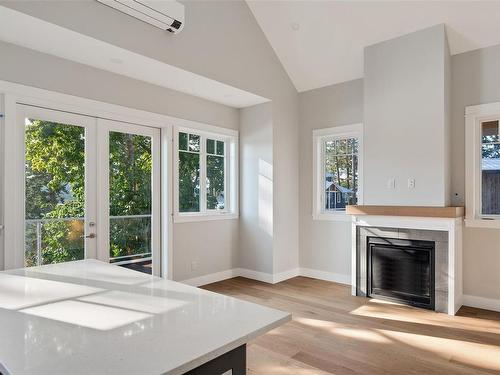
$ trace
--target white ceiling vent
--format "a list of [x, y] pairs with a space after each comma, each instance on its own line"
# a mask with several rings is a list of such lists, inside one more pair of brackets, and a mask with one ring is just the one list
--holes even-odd
[[175, 34], [180, 32], [184, 26], [185, 16], [185, 12], [184, 5], [174, 0], [154, 0], [150, 1], [144, 0], [96, 0], [99, 2], [136, 18], [147, 23]]

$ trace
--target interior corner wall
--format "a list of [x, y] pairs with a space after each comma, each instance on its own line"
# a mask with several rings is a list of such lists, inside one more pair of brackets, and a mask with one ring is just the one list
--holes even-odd
[[[500, 45], [477, 50], [452, 56], [452, 120], [451, 135], [452, 205], [465, 205], [465, 123], [464, 118], [466, 106], [496, 102], [500, 102]], [[473, 296], [496, 300], [496, 305], [500, 306], [500, 273], [497, 268], [500, 263], [500, 230], [464, 227], [463, 236], [463, 283], [464, 295]]]
[[287, 98], [273, 101], [273, 138], [274, 182], [273, 186], [274, 206], [274, 250], [273, 273], [277, 274], [287, 271], [298, 269], [299, 265], [299, 173], [299, 140], [298, 117], [298, 97], [295, 92]]
[[299, 98], [299, 137], [300, 141], [299, 154], [299, 204], [300, 214], [299, 218], [300, 236], [300, 267], [327, 272], [332, 280], [350, 280], [351, 266], [351, 222], [313, 220], [312, 184], [313, 158], [313, 130], [363, 122], [363, 79], [351, 81], [300, 93]]
[[[229, 107], [111, 73], [10, 44], [0, 42], [0, 55], [2, 59], [0, 66], [0, 79], [21, 84], [63, 93], [152, 112], [220, 126], [237, 130], [239, 126], [239, 110]], [[237, 267], [238, 243], [238, 219], [218, 221], [174, 224], [173, 233], [174, 246], [173, 261], [173, 277], [178, 281]], [[199, 267], [193, 270], [191, 264], [195, 260]], [[198, 233], [194, 237], [191, 233]]]
[[240, 242], [238, 263], [239, 267], [269, 274], [273, 274], [274, 218], [274, 175], [273, 152], [273, 114], [271, 102], [239, 110], [240, 112], [240, 211], [239, 234]]

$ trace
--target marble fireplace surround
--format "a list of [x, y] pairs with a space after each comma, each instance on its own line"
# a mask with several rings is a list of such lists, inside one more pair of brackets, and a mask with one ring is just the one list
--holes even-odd
[[435, 241], [435, 310], [449, 314], [454, 315], [462, 305], [462, 233], [463, 217], [422, 217], [400, 216], [372, 215], [352, 215], [352, 266], [351, 277], [352, 295], [357, 295], [358, 281], [361, 292], [366, 289], [366, 263], [361, 260], [359, 265], [361, 272], [358, 276], [358, 251], [362, 259], [366, 259], [366, 237], [370, 236], [419, 240]]

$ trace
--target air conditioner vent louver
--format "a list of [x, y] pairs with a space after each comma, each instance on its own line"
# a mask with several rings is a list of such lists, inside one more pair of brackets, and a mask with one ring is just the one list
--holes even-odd
[[151, 1], [143, 0], [96, 0], [99, 2], [108, 6], [154, 26], [173, 33], [179, 33], [182, 29], [184, 25], [184, 5], [174, 0], [155, 0]]

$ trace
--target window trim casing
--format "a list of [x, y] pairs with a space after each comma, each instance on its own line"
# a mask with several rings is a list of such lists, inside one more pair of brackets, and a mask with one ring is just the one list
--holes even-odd
[[358, 138], [358, 190], [357, 194], [358, 198], [358, 205], [363, 203], [363, 123], [354, 123], [356, 124], [345, 125], [313, 130], [313, 199], [312, 203], [313, 213], [312, 211], [313, 220], [340, 221], [350, 222], [352, 217], [345, 212], [339, 211], [327, 211], [323, 209], [323, 204], [321, 200], [322, 194], [322, 187], [323, 185], [321, 179], [323, 174], [324, 160], [324, 152], [322, 144], [325, 139], [329, 139]]
[[[174, 126], [173, 131], [173, 153], [172, 157], [174, 161], [173, 176], [173, 190], [174, 194], [173, 201], [173, 219], [174, 223], [180, 223], [219, 220], [236, 219], [239, 217], [238, 204], [239, 200], [238, 195], [238, 151], [239, 135], [238, 131], [206, 124], [196, 124], [196, 126], [184, 127], [186, 126]], [[179, 212], [179, 149], [178, 138], [180, 132], [200, 135], [200, 191], [204, 191], [200, 196], [200, 212], [191, 212], [185, 213]], [[225, 173], [227, 177], [225, 180], [226, 197], [225, 195], [226, 205], [224, 210], [206, 210], [206, 138], [225, 141]]]
[[482, 157], [480, 157], [482, 144], [481, 141], [481, 123], [490, 120], [496, 120], [500, 118], [500, 102], [469, 106], [465, 107], [465, 130], [466, 192], [465, 196], [466, 210], [465, 223], [468, 227], [491, 228], [500, 228], [500, 215], [482, 215], [481, 211], [482, 201], [481, 196], [482, 190], [481, 167]]

